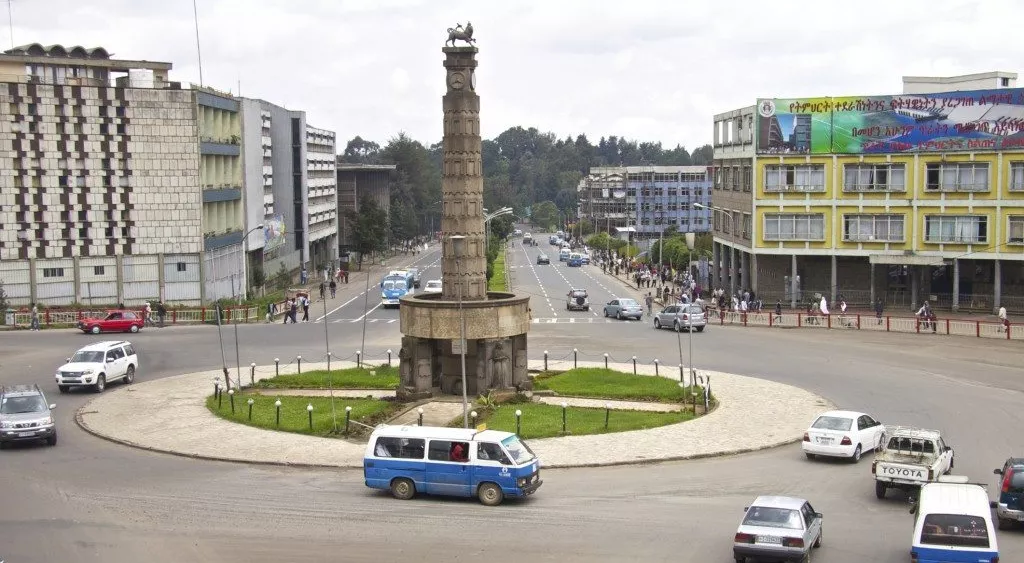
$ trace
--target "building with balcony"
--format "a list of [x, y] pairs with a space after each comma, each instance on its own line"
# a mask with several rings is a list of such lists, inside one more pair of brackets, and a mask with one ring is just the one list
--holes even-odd
[[711, 228], [710, 218], [711, 192], [711, 170], [704, 166], [629, 166], [625, 167], [598, 167], [591, 169], [578, 185], [578, 217], [589, 219], [597, 229], [611, 231], [616, 228], [622, 229], [633, 228], [633, 236], [640, 238], [655, 238], [671, 225], [679, 232], [709, 232]]
[[161, 299], [173, 303], [199, 303], [203, 298], [202, 270], [204, 198], [200, 174], [199, 133], [193, 93], [167, 78], [172, 63], [113, 59], [105, 49], [29, 44], [0, 53], [0, 170], [0, 278], [10, 303], [20, 306], [35, 302], [50, 306], [78, 303], [85, 305], [138, 304]]
[[307, 125], [305, 131], [308, 192], [308, 204], [306, 216], [309, 232], [309, 242], [311, 259], [317, 272], [327, 265], [335, 266], [338, 256], [338, 205], [336, 161], [337, 160], [335, 133]]
[[[819, 294], [833, 301], [840, 295], [850, 304], [867, 306], [881, 299], [887, 306], [914, 310], [927, 300], [937, 307], [993, 311], [1002, 306], [1024, 313], [1024, 89], [1013, 88], [1017, 76], [1008, 72], [947, 78], [906, 77], [903, 95], [760, 100], [754, 105], [714, 116], [713, 285], [734, 292], [751, 289], [768, 304], [780, 300], [794, 306]], [[956, 89], [965, 83], [975, 90]]]
[[359, 212], [360, 206], [366, 201], [371, 200], [389, 215], [391, 186], [397, 177], [397, 165], [383, 165], [344, 163], [339, 156], [336, 164], [337, 182], [338, 230], [339, 252], [343, 262], [353, 249], [352, 226], [349, 219], [349, 212]]

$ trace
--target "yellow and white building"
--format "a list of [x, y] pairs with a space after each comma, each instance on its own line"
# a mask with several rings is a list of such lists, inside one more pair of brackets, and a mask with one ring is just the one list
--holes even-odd
[[912, 309], [929, 299], [937, 307], [993, 311], [1002, 306], [1024, 313], [1024, 89], [1015, 89], [1016, 75], [999, 72], [939, 79], [904, 77], [904, 94], [893, 96], [759, 100], [757, 105], [715, 116], [715, 178], [712, 196], [714, 245], [712, 285], [733, 292], [752, 291], [770, 307], [779, 299], [793, 307], [819, 293], [834, 301], [841, 295], [852, 305], [868, 306], [881, 299], [887, 308]]

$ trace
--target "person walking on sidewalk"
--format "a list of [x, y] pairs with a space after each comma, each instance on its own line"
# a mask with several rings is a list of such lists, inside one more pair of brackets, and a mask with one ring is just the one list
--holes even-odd
[[782, 305], [781, 300], [778, 300], [775, 309], [775, 322], [782, 323]]
[[319, 285], [319, 291], [320, 299], [323, 300], [325, 299], [325, 293], [326, 289], [325, 282], [321, 281]]
[[153, 310], [150, 302], [145, 302], [144, 313], [144, 326], [151, 326], [155, 327], [156, 325], [153, 319]]
[[159, 327], [162, 328], [165, 326], [165, 319], [167, 311], [164, 303], [161, 300], [157, 305], [157, 314], [159, 322]]
[[333, 278], [330, 282], [329, 287], [330, 291], [331, 299], [334, 299], [336, 296], [337, 284], [336, 282]]
[[882, 299], [878, 298], [876, 301], [874, 308], [876, 314], [877, 324], [880, 325], [883, 323], [883, 314], [884, 308], [883, 304]]
[[1009, 322], [1005, 306], [1001, 306], [998, 311], [998, 318], [1000, 322], [999, 332], [1009, 331]]
[[644, 299], [648, 316], [652, 316], [653, 298], [651, 292], [648, 292]]
[[40, 330], [40, 325], [39, 312], [37, 304], [33, 302], [31, 308], [31, 319], [30, 330], [35, 331]]
[[309, 299], [306, 295], [300, 296], [300, 301], [303, 312], [302, 322], [309, 322], [309, 308], [310, 304]]

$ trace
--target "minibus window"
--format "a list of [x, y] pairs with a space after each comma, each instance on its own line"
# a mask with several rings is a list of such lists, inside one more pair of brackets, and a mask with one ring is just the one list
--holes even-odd
[[498, 444], [492, 443], [479, 443], [477, 457], [480, 460], [496, 461], [504, 465], [511, 465], [510, 461]]
[[374, 448], [374, 455], [378, 457], [390, 457], [406, 459], [423, 459], [425, 446], [425, 440], [421, 439], [413, 439], [390, 437], [379, 437]]
[[433, 461], [459, 462], [463, 463], [468, 462], [469, 446], [468, 442], [437, 440], [431, 440], [429, 445], [428, 458]]
[[987, 526], [984, 518], [977, 516], [957, 514], [929, 514], [925, 516], [920, 540], [921, 544], [989, 548], [989, 542]]
[[514, 435], [502, 440], [502, 444], [509, 453], [516, 464], [522, 464], [527, 463], [535, 459], [535, 455], [526, 444], [519, 440], [517, 436]]

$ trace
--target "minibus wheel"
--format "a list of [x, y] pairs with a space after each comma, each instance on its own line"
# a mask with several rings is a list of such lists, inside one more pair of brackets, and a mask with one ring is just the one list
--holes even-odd
[[412, 480], [404, 478], [396, 478], [391, 483], [391, 487], [390, 487], [392, 494], [396, 499], [403, 500], [408, 500], [413, 498], [415, 494], [415, 486]]
[[481, 503], [487, 506], [497, 506], [503, 501], [503, 493], [500, 487], [493, 483], [484, 483], [479, 486], [478, 492], [478, 496]]

